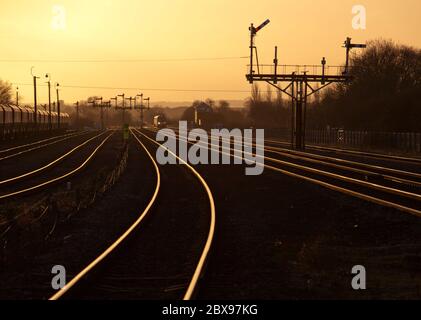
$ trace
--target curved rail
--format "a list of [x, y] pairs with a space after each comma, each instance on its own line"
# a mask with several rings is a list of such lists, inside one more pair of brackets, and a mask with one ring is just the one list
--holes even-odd
[[146, 152], [148, 156], [151, 160], [155, 169], [156, 175], [156, 185], [155, 190], [151, 199], [146, 207], [143, 211], [139, 218], [134, 222], [126, 232], [122, 235], [110, 246], [100, 255], [86, 267], [80, 272], [63, 288], [53, 295], [49, 300], [58, 300], [80, 281], [83, 277], [91, 271], [101, 262], [111, 254], [140, 224], [144, 219], [147, 215], [155, 202], [158, 195], [161, 183], [161, 180], [159, 168], [155, 160], [147, 149], [137, 136], [131, 131], [132, 134], [138, 142]]
[[[271, 170], [279, 172], [289, 176], [301, 179], [327, 188], [342, 193], [384, 206], [393, 208], [421, 218], [421, 211], [419, 210], [381, 199], [331, 184], [324, 181], [312, 178], [265, 164], [263, 166]], [[411, 193], [396, 189], [390, 188], [359, 180], [316, 169], [268, 157], [263, 157], [268, 160], [277, 163], [282, 164], [309, 172], [319, 174], [351, 183], [370, 188], [418, 200], [420, 200], [420, 195]], [[220, 150], [218, 149], [220, 154], [231, 155], [231, 154]], [[233, 157], [244, 160], [244, 157], [240, 157], [234, 154]], [[190, 144], [194, 144], [187, 140], [182, 140]], [[222, 150], [225, 148], [222, 145]], [[246, 154], [252, 154], [247, 152]]]
[[46, 186], [57, 182], [63, 180], [68, 177], [71, 176], [84, 168], [88, 163], [105, 143], [114, 133], [113, 131], [112, 133], [105, 138], [95, 149], [89, 156], [80, 166], [73, 170], [65, 174], [36, 185], [34, 186], [17, 191], [2, 195], [0, 195], [0, 200], [2, 200], [10, 198], [15, 196], [20, 195], [42, 188]]
[[4, 184], [5, 184], [19, 180], [38, 173], [56, 164], [70, 155], [91, 141], [106, 133], [107, 132], [103, 132], [85, 141], [77, 146], [73, 148], [69, 151], [53, 161], [41, 167], [36, 169], [17, 176], [0, 181], [0, 186]]
[[25, 150], [9, 155], [0, 158], [0, 162], [1, 161], [13, 158], [29, 152], [33, 151], [52, 145], [56, 144], [56, 143], [64, 141], [72, 138], [75, 137], [87, 134], [89, 132], [84, 132], [80, 133], [72, 134], [58, 140], [54, 140], [54, 141], [31, 148]]
[[5, 149], [0, 150], [0, 154], [16, 150], [38, 144], [56, 139], [67, 136], [72, 136], [70, 135], [78, 134], [74, 132], [72, 133], [70, 133], [62, 135], [56, 136], [41, 140], [35, 141], [34, 142], [22, 145], [17, 145], [19, 146], [12, 147]]
[[[214, 199], [211, 191], [209, 187], [204, 179], [192, 166], [172, 152], [170, 149], [168, 152], [178, 159], [182, 163], [190, 170], [191, 170], [201, 183], [204, 187], [207, 193], [209, 199], [211, 215], [211, 219], [210, 226], [207, 239], [205, 245], [194, 273], [187, 290], [184, 296], [183, 300], [191, 300], [194, 294], [198, 284], [199, 279], [203, 272], [205, 264], [211, 248], [214, 237], [215, 232], [216, 220], [216, 213]], [[139, 133], [146, 138], [155, 144], [161, 146], [160, 144], [146, 135], [139, 131], [140, 130], [135, 129], [135, 131]]]

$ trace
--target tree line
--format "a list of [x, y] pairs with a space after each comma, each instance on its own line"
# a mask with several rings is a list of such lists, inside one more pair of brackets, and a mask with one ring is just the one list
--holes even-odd
[[421, 131], [421, 50], [407, 46], [397, 44], [389, 40], [375, 40], [368, 43], [368, 49], [361, 54], [352, 57], [350, 74], [354, 77], [350, 83], [338, 84], [323, 93], [319, 100], [309, 105], [308, 116], [308, 124], [310, 128], [339, 127], [350, 130], [395, 131]]

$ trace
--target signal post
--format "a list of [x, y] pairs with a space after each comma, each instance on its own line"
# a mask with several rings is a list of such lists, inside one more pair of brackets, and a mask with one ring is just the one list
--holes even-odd
[[[333, 83], [345, 83], [353, 80], [349, 65], [349, 54], [351, 49], [356, 48], [366, 48], [366, 44], [353, 44], [348, 37], [344, 43], [344, 48], [346, 48], [346, 61], [345, 66], [327, 67], [325, 57], [321, 60], [321, 64], [309, 66], [299, 65], [292, 66], [278, 64], [278, 48], [275, 46], [275, 53], [273, 65], [259, 65], [257, 48], [255, 45], [255, 37], [258, 32], [270, 23], [268, 19], [256, 29], [252, 23], [249, 29], [250, 33], [250, 58], [249, 71], [246, 77], [249, 83], [260, 82], [265, 82], [290, 97], [292, 102], [291, 123], [291, 145], [293, 149], [304, 150], [305, 148], [306, 112], [308, 98]], [[286, 86], [283, 87], [277, 83], [286, 83]], [[322, 86], [315, 88], [313, 84], [319, 84]]]

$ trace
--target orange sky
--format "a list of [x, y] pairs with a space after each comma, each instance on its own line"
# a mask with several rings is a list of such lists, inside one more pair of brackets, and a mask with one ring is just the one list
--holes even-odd
[[[346, 36], [352, 36], [358, 42], [381, 37], [416, 46], [421, 48], [421, 18], [421, 0], [386, 1], [376, 0], [349, 1], [315, 0], [288, 1], [276, 0], [146, 0], [121, 1], [101, 0], [1, 0], [0, 11], [0, 78], [16, 83], [31, 84], [30, 68], [34, 65], [36, 74], [51, 73], [53, 81], [57, 81], [64, 86], [77, 86], [139, 88], [139, 90], [122, 90], [63, 88], [60, 96], [68, 103], [93, 95], [102, 95], [105, 99], [123, 92], [128, 96], [140, 93], [141, 88], [156, 89], [167, 88], [201, 90], [230, 90], [246, 92], [181, 92], [142, 90], [154, 101], [160, 100], [177, 101], [210, 98], [242, 99], [248, 96], [249, 86], [245, 79], [247, 59], [183, 61], [166, 61], [69, 63], [60, 60], [137, 60], [224, 57], [243, 57], [248, 55], [248, 27], [251, 22], [258, 24], [267, 18], [271, 19], [271, 24], [259, 33], [257, 40], [261, 62], [271, 63], [274, 45], [279, 45], [280, 64], [319, 64], [322, 56], [326, 56], [329, 65], [343, 64], [345, 51], [340, 47]], [[353, 30], [351, 9], [356, 3], [367, 7], [367, 30]], [[60, 5], [66, 10], [65, 29], [53, 28], [53, 5]], [[33, 102], [33, 88], [28, 85], [20, 85], [20, 91], [25, 102]], [[42, 104], [47, 98], [47, 87], [39, 87], [39, 99]], [[41, 62], [32, 60], [56, 60], [56, 62]], [[30, 61], [8, 62], [13, 59]]]

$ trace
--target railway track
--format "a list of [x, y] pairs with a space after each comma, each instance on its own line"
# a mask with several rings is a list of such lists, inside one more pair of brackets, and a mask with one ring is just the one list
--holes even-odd
[[[414, 215], [421, 218], [421, 175], [417, 173], [380, 166], [369, 165], [361, 162], [351, 161], [307, 153], [269, 146], [265, 146], [264, 168], [309, 182], [341, 193]], [[227, 155], [231, 151], [221, 148], [220, 153]], [[247, 144], [256, 147], [255, 143], [245, 142]], [[210, 149], [208, 144], [203, 146]]]
[[54, 136], [48, 138], [37, 140], [22, 144], [15, 145], [11, 145], [5, 148], [0, 150], [0, 154], [7, 152], [8, 152], [21, 149], [23, 148], [32, 146], [56, 139], [76, 133], [77, 132], [73, 132], [64, 134], [60, 135]]
[[[405, 164], [420, 168], [421, 161], [421, 157], [408, 157], [384, 154], [339, 148], [327, 147], [315, 145], [306, 145], [306, 149], [305, 153], [310, 154], [312, 149], [314, 155], [318, 155], [322, 156], [327, 153], [332, 157], [347, 156], [355, 158], [363, 158], [365, 164], [369, 160], [379, 161], [390, 165], [392, 163], [397, 163], [401, 165], [405, 165]], [[265, 146], [268, 147], [278, 148], [278, 150], [290, 152], [299, 152], [289, 148], [291, 147], [291, 143], [274, 139], [265, 139]], [[178, 127], [169, 127], [171, 130], [178, 131]], [[319, 153], [320, 154], [315, 154], [315, 152]]]
[[72, 133], [50, 138], [23, 145], [18, 146], [1, 150], [0, 151], [0, 161], [11, 159], [21, 156], [33, 151], [39, 150], [46, 147], [51, 146], [70, 139], [75, 137], [82, 136], [89, 132], [80, 132]]
[[[151, 153], [150, 148], [157, 148], [160, 144], [143, 133], [135, 129], [131, 133], [139, 147], [146, 153], [155, 173], [155, 183], [154, 190], [147, 204], [133, 224], [114, 242], [104, 251], [94, 259], [63, 288], [49, 299], [56, 300], [63, 298], [98, 297], [99, 293], [95, 289], [100, 283], [104, 287], [112, 287], [103, 284], [115, 277], [120, 277], [125, 279], [133, 277], [133, 282], [140, 281], [141, 276], [137, 267], [134, 272], [128, 264], [120, 261], [136, 259], [132, 255], [137, 255], [149, 245], [138, 239], [145, 231], [140, 232], [139, 227], [144, 227], [146, 217], [160, 216], [169, 222], [159, 224], [162, 229], [164, 225], [170, 223], [170, 239], [179, 227], [183, 227], [178, 231], [177, 240], [165, 239], [166, 247], [170, 248], [172, 243], [179, 242], [183, 245], [183, 251], [189, 259], [188, 264], [192, 266], [191, 276], [175, 277], [174, 281], [187, 281], [185, 285], [177, 286], [178, 290], [183, 290], [182, 298], [189, 301], [195, 294], [209, 254], [214, 236], [216, 215], [214, 202], [212, 193], [202, 176], [191, 166], [185, 162], [179, 166], [173, 166], [160, 169]], [[195, 203], [193, 208], [184, 208], [183, 211], [194, 214], [184, 218], [189, 220], [183, 222], [181, 217], [177, 218], [174, 223], [169, 221], [168, 210], [172, 211], [172, 206], [180, 206], [180, 197], [174, 198], [175, 190], [180, 187], [181, 179], [188, 183], [185, 188], [190, 192], [199, 192], [201, 198], [206, 199], [205, 210], [198, 208]], [[209, 220], [206, 240], [203, 245], [203, 238], [198, 239], [193, 229], [186, 230], [191, 234], [186, 236], [181, 230], [190, 223], [195, 225], [193, 217], [202, 211], [206, 211], [207, 219]], [[161, 258], [156, 257], [161, 252], [148, 251], [147, 259], [158, 259], [160, 268], [162, 259], [168, 259], [167, 257]], [[183, 258], [179, 258], [174, 264], [173, 269], [183, 269], [182, 262]], [[141, 248], [130, 248], [133, 242]], [[83, 281], [92, 274], [93, 280]], [[126, 260], [117, 257], [125, 253]], [[201, 254], [197, 254], [198, 246]], [[126, 288], [116, 288], [120, 291]], [[158, 276], [165, 278], [162, 274]], [[194, 188], [191, 183], [195, 183]], [[136, 286], [132, 282], [131, 286]], [[162, 249], [157, 251], [166, 251]], [[194, 240], [190, 241], [193, 236]]]
[[91, 138], [88, 137], [86, 140], [71, 149], [52, 161], [33, 170], [28, 171], [24, 173], [19, 174], [15, 176], [7, 178], [3, 180], [0, 180], [0, 188], [5, 185], [16, 182], [28, 177], [36, 175], [59, 164], [62, 161], [93, 140], [105, 134], [105, 132], [101, 132], [103, 133], [98, 134]]
[[[2, 181], [0, 186], [4, 184], [3, 191], [0, 195], [0, 201], [3, 202], [31, 193], [42, 190], [64, 180], [81, 172], [93, 158], [99, 150], [114, 133], [114, 131], [110, 133], [107, 132], [99, 134], [74, 148], [65, 154], [46, 165], [37, 169], [25, 173]], [[37, 175], [41, 172], [45, 172], [48, 169], [59, 169], [56, 165], [65, 159], [70, 161], [69, 167], [72, 169], [68, 170], [67, 167], [64, 172], [54, 172], [54, 170], [50, 170], [42, 176]], [[97, 144], [95, 144], [93, 150], [86, 150], [82, 147], [87, 147], [104, 134], [107, 135]], [[80, 154], [76, 154], [76, 151], [80, 151]], [[74, 156], [74, 159], [70, 159], [70, 156]], [[87, 157], [83, 157], [85, 152]], [[82, 159], [77, 158], [82, 155]]]
[[[393, 161], [403, 163], [410, 163], [418, 165], [421, 164], [421, 158], [409, 157], [398, 156], [376, 153], [368, 152], [352, 150], [340, 148], [327, 147], [314, 145], [307, 145], [305, 149], [320, 152], [335, 153], [333, 154], [341, 155], [341, 154], [359, 157], [363, 157], [367, 158], [380, 160]], [[269, 139], [266, 139], [264, 142], [273, 145], [289, 147], [290, 143]]]

